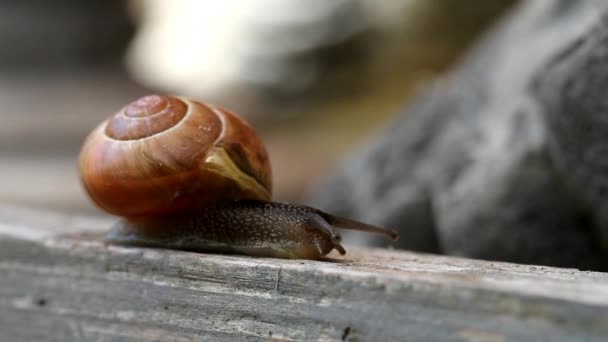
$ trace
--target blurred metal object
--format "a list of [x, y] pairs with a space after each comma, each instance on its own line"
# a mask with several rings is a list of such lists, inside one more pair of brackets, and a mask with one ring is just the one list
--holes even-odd
[[[283, 102], [292, 107], [308, 103], [311, 99], [350, 95], [367, 91], [378, 84], [369, 78], [381, 79], [395, 77], [414, 79], [416, 72], [427, 70], [433, 72], [444, 66], [476, 31], [514, 0], [472, 1], [440, 0], [251, 0], [239, 2], [237, 7], [234, 2], [187, 0], [166, 1], [160, 0], [139, 0], [133, 2], [140, 19], [140, 26], [127, 57], [129, 69], [140, 82], [149, 86], [171, 92], [224, 103], [247, 114], [256, 110], [255, 104]], [[289, 114], [283, 109], [270, 113], [285, 117]]]
[[[128, 54], [128, 64], [137, 79], [152, 86], [194, 96], [207, 96], [246, 86], [262, 89], [277, 96], [292, 96], [307, 90], [322, 78], [326, 68], [350, 64], [363, 58], [368, 48], [362, 38], [374, 27], [379, 29], [401, 19], [400, 9], [412, 1], [376, 1], [372, 7], [367, 0], [253, 0], [242, 2], [237, 6], [230, 2], [183, 0], [174, 1], [148, 0], [141, 2], [139, 7], [143, 9], [141, 26]], [[350, 47], [340, 55], [329, 48], [337, 45]]]

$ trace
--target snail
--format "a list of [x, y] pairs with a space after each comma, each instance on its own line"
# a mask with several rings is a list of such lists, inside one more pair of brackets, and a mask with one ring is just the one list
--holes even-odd
[[139, 99], [129, 104], [95, 128], [86, 139], [81, 149], [78, 162], [81, 181], [87, 193], [95, 204], [109, 213], [122, 217], [104, 237], [108, 244], [155, 247], [205, 252], [236, 253], [249, 255], [288, 258], [319, 259], [335, 249], [342, 255], [346, 253], [337, 229], [348, 229], [384, 234], [396, 240], [399, 236], [395, 231], [332, 215], [311, 207], [270, 201], [272, 188], [270, 162], [265, 147], [253, 128], [242, 119], [228, 110], [181, 97], [150, 95]]

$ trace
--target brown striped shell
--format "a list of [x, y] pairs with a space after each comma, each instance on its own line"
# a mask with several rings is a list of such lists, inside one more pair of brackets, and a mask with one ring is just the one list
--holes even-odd
[[112, 214], [133, 218], [167, 214], [239, 199], [269, 200], [271, 196], [271, 168], [265, 147], [253, 129], [244, 121], [229, 111], [191, 100], [177, 97], [151, 95], [132, 102], [97, 127], [86, 139], [79, 156], [79, 173], [86, 190], [97, 205]]

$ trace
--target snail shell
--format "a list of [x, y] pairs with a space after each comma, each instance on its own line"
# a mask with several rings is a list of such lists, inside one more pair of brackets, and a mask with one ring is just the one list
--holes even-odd
[[144, 97], [131, 103], [102, 123], [88, 136], [81, 150], [79, 161], [80, 176], [89, 195], [97, 205], [112, 214], [128, 217], [163, 215], [240, 199], [270, 200], [271, 194], [271, 170], [267, 152], [263, 144], [252, 128], [240, 118], [226, 110], [183, 98], [152, 95]]

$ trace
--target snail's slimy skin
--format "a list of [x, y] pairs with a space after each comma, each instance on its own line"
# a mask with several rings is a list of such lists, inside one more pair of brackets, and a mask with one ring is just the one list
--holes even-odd
[[340, 244], [340, 236], [333, 227], [339, 227], [383, 233], [397, 239], [397, 234], [393, 231], [333, 216], [310, 207], [272, 202], [252, 201], [239, 201], [230, 204], [214, 206], [179, 215], [175, 215], [159, 218], [150, 218], [140, 221], [120, 220], [106, 236], [106, 242], [114, 244], [154, 247], [204, 252], [235, 253], [256, 256], [298, 259], [319, 259], [335, 249], [343, 255], [346, 251]]

